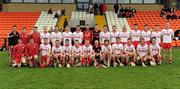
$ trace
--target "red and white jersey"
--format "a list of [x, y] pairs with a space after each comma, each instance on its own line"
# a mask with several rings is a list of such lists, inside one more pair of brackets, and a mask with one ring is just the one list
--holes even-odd
[[73, 39], [74, 43], [76, 39], [77, 41], [78, 39], [79, 43], [82, 43], [82, 41], [84, 37], [82, 32], [75, 32], [77, 31], [73, 32]]
[[70, 45], [66, 46], [63, 46], [63, 49], [64, 53], [71, 53], [72, 51], [72, 46]]
[[148, 47], [148, 45], [146, 44], [142, 46], [143, 45], [139, 44], [137, 46], [137, 51], [138, 55], [142, 57], [146, 55], [147, 55]]
[[63, 38], [63, 43], [65, 43], [65, 40], [68, 39], [71, 46], [72, 42], [72, 32], [63, 32], [62, 36]]
[[40, 36], [42, 45], [44, 42], [44, 38], [47, 38], [48, 39], [48, 43], [49, 41], [50, 43], [51, 35], [50, 33], [41, 33]]
[[141, 31], [140, 30], [134, 31], [136, 30], [132, 30], [131, 33], [132, 40], [133, 42], [136, 41], [140, 41], [141, 33]]
[[56, 54], [61, 53], [63, 53], [63, 47], [62, 46], [56, 47], [58, 46], [53, 46], [52, 48], [52, 52]]
[[104, 43], [104, 40], [109, 40], [110, 42], [110, 32], [106, 32], [106, 33], [102, 31], [101, 33], [100, 31], [100, 42], [103, 43]]
[[52, 32], [51, 35], [51, 42], [54, 44], [56, 40], [59, 40], [61, 43], [62, 39], [62, 35], [61, 32], [57, 32], [56, 34], [56, 32]]
[[130, 45], [130, 46], [126, 44], [124, 46], [124, 52], [126, 53], [127, 52], [131, 53], [135, 51], [135, 48], [133, 44]]
[[153, 55], [159, 54], [160, 50], [160, 47], [158, 43], [154, 45], [150, 44], [150, 51], [152, 54]]
[[150, 41], [151, 33], [150, 31], [141, 31], [141, 35], [145, 40], [146, 41]]
[[107, 53], [111, 51], [112, 47], [111, 49], [111, 45], [105, 46], [106, 45], [102, 45], [102, 52], [103, 52]]
[[159, 43], [161, 43], [161, 32], [152, 32], [151, 37], [151, 38], [155, 37], [156, 38], [156, 42]]
[[40, 45], [41, 55], [44, 56], [48, 55], [48, 54], [51, 50], [51, 48], [50, 44], [44, 45], [46, 44], [42, 44]]
[[82, 46], [76, 47], [77, 46], [73, 46], [72, 49], [72, 53], [77, 54], [82, 54], [83, 53], [83, 49]]
[[163, 37], [162, 40], [163, 43], [172, 43], [172, 37], [174, 34], [173, 30], [172, 29], [168, 29], [167, 31], [167, 29], [163, 29], [161, 33], [162, 37]]
[[110, 37], [111, 41], [109, 42], [114, 43], [116, 42], [116, 38], [119, 37], [119, 32], [115, 31], [117, 32], [110, 32]]
[[112, 49], [114, 54], [119, 54], [123, 53], [123, 45], [122, 44], [118, 44], [116, 43], [112, 45]]
[[121, 42], [127, 42], [127, 39], [130, 38], [130, 32], [126, 31], [128, 32], [120, 32], [119, 37], [121, 38]]
[[92, 45], [83, 45], [83, 53], [86, 53], [84, 54], [88, 53], [92, 53], [93, 51], [93, 49]]

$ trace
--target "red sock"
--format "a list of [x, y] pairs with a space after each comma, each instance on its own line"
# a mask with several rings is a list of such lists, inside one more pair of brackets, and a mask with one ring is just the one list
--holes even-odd
[[85, 64], [86, 64], [86, 58], [82, 58], [82, 63]]
[[92, 62], [93, 61], [92, 58], [89, 58], [88, 61], [89, 66]]

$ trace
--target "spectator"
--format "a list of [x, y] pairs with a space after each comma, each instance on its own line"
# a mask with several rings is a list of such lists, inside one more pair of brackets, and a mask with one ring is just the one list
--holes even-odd
[[172, 20], [175, 19], [177, 20], [177, 15], [175, 13], [175, 11], [171, 17]]
[[98, 7], [98, 5], [95, 1], [94, 7], [93, 5], [94, 11], [94, 15], [97, 15]]
[[122, 17], [122, 15], [124, 11], [123, 7], [121, 7], [121, 9], [119, 11], [118, 17]]
[[65, 8], [62, 8], [61, 13], [61, 15], [65, 15]]
[[102, 11], [103, 13], [101, 14], [104, 14], [106, 10], [106, 4], [104, 2], [102, 5]]
[[165, 11], [163, 9], [160, 14], [160, 17], [165, 18], [166, 16]]
[[114, 7], [115, 13], [118, 13], [119, 7], [120, 6], [116, 3], [115, 5], [114, 3]]
[[57, 11], [54, 15], [54, 18], [59, 18], [59, 15]]
[[93, 4], [90, 4], [89, 7], [89, 13], [94, 13], [94, 9], [93, 6], [94, 8]]
[[0, 4], [0, 13], [3, 9], [2, 8], [2, 4]]
[[48, 14], [53, 14], [53, 12], [51, 8], [48, 10]]
[[103, 15], [102, 4], [99, 5], [100, 15]]
[[166, 19], [170, 20], [171, 19], [171, 15], [168, 11], [166, 18]]
[[64, 26], [62, 27], [66, 28], [67, 25], [68, 27], [68, 22], [66, 17], [64, 20]]
[[178, 40], [180, 40], [180, 32], [179, 30], [178, 36]]

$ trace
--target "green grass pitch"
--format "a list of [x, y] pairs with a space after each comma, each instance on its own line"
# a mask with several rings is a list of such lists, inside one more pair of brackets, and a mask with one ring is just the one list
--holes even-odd
[[129, 66], [114, 68], [113, 67], [105, 69], [97, 69], [93, 67], [67, 68], [22, 68], [20, 72], [18, 69], [8, 66], [8, 61], [9, 57], [7, 53], [8, 52], [0, 52], [0, 89], [180, 89], [180, 50], [179, 48], [175, 48], [174, 50], [173, 48], [173, 57], [175, 61], [170, 66], [166, 61], [166, 63], [159, 66], [153, 67], [149, 66], [145, 68], [141, 67], [142, 66], [131, 67]]

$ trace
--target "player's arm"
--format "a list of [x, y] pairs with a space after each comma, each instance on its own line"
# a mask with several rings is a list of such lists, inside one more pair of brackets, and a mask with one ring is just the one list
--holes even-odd
[[111, 54], [113, 51], [111, 45], [110, 48], [109, 54]]

